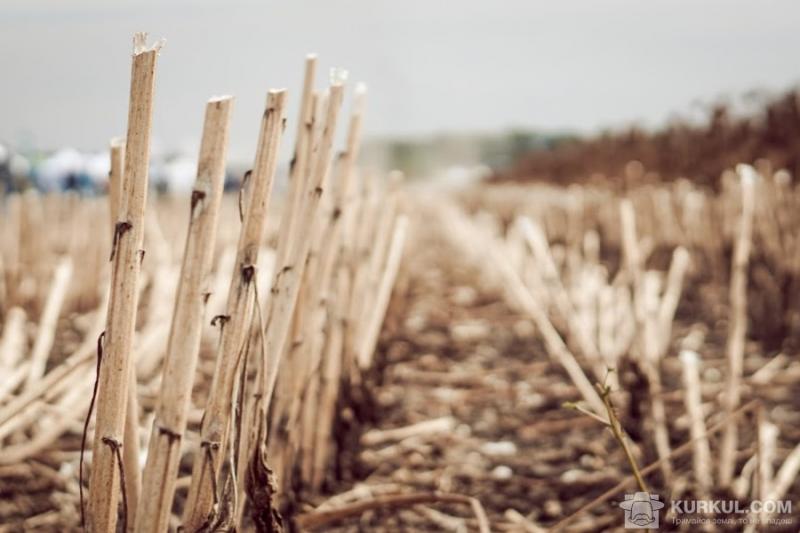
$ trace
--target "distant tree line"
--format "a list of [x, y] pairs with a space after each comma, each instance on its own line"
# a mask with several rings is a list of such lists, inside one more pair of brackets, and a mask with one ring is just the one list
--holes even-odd
[[638, 161], [641, 178], [668, 180], [685, 177], [715, 188], [722, 172], [741, 162], [752, 163], [759, 159], [768, 161], [774, 169], [784, 168], [796, 176], [800, 171], [800, 92], [793, 90], [778, 97], [764, 101], [758, 110], [745, 116], [737, 116], [728, 104], [717, 104], [712, 107], [707, 120], [698, 124], [678, 120], [655, 132], [648, 132], [638, 127], [604, 133], [588, 138], [566, 137], [543, 149], [538, 147], [523, 154], [512, 163], [495, 172], [492, 181], [517, 181], [538, 180], [570, 183], [590, 180], [594, 177], [630, 178], [630, 161]]

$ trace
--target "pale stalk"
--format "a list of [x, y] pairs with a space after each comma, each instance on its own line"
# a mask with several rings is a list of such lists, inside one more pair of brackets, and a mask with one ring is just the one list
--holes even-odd
[[222, 329], [214, 374], [200, 432], [201, 442], [193, 464], [192, 480], [183, 517], [183, 526], [191, 531], [198, 529], [207, 519], [214, 506], [216, 479], [227, 453], [235, 381], [244, 342], [250, 328], [258, 254], [263, 236], [267, 210], [272, 189], [283, 127], [286, 90], [272, 90], [268, 93], [266, 109], [263, 114], [257, 152], [250, 180], [248, 197], [226, 309], [226, 316], [220, 325]]
[[225, 162], [233, 100], [230, 96], [211, 99], [207, 104], [198, 164], [197, 177], [191, 199], [189, 224], [165, 360], [160, 394], [151, 433], [143, 479], [143, 493], [137, 513], [136, 531], [157, 533], [167, 530], [178, 471], [181, 447], [185, 430], [199, 352], [215, 242], [218, 216], [225, 175]]
[[143, 257], [142, 242], [148, 179], [150, 140], [156, 60], [160, 46], [146, 47], [144, 34], [135, 34], [125, 165], [125, 181], [119, 222], [115, 229], [111, 281], [111, 292], [103, 353], [98, 378], [97, 411], [90, 483], [89, 506], [92, 531], [110, 533], [116, 530], [117, 510], [120, 494], [121, 451], [131, 371], [131, 351], [135, 327], [138, 297], [138, 278]]

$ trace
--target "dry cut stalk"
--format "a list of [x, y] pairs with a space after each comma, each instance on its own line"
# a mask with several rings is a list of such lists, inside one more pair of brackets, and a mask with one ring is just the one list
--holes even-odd
[[642, 333], [641, 342], [643, 356], [639, 361], [648, 382], [650, 403], [655, 447], [660, 459], [664, 460], [661, 468], [665, 483], [669, 483], [672, 475], [671, 464], [669, 460], [670, 450], [668, 426], [663, 398], [660, 367], [661, 355], [659, 348], [658, 310], [659, 306], [658, 300], [659, 280], [654, 272], [648, 271], [642, 277], [642, 285], [639, 293], [641, 300], [639, 307], [641, 313], [640, 322], [644, 326], [640, 328]]
[[489, 243], [494, 263], [502, 275], [512, 298], [522, 310], [531, 316], [544, 340], [549, 355], [561, 364], [592, 411], [597, 415], [602, 417], [605, 412], [605, 405], [582, 369], [574, 356], [569, 350], [547, 315], [520, 278], [518, 273], [508, 264], [502, 252], [497, 249], [498, 243]]
[[65, 257], [58, 264], [55, 270], [52, 283], [45, 307], [39, 322], [37, 336], [29, 360], [30, 364], [25, 389], [29, 388], [44, 375], [47, 360], [52, 348], [59, 316], [73, 271], [72, 261], [69, 257]]
[[[322, 195], [327, 186], [333, 140], [343, 96], [343, 84], [336, 82], [331, 85], [324, 125], [319, 142], [319, 147], [311, 169], [310, 180], [305, 188], [306, 196], [299, 209], [297, 224], [285, 242], [290, 248], [284, 264], [278, 263], [272, 281], [270, 304], [264, 343], [267, 356], [261, 382], [257, 388], [263, 400], [262, 408], [264, 414], [268, 411], [277, 378], [280, 361], [289, 332], [308, 253], [315, 231], [319, 226], [318, 209]], [[279, 250], [278, 257], [285, 255]]]
[[[340, 238], [342, 227], [341, 213], [352, 182], [350, 171], [340, 165], [337, 169], [337, 182], [333, 188], [333, 195], [327, 195], [324, 207], [328, 214], [329, 223], [317, 236], [322, 240], [318, 260], [306, 269], [309, 296], [307, 313], [311, 316], [304, 336], [306, 340], [301, 346], [305, 352], [302, 356], [306, 361], [304, 395], [297, 394], [295, 400], [302, 401], [302, 411], [299, 430], [302, 438], [300, 445], [302, 462], [301, 477], [304, 482], [310, 482], [314, 473], [315, 439], [322, 434], [326, 442], [330, 434], [324, 428], [329, 427], [325, 421], [327, 413], [332, 406], [325, 406], [320, 396], [323, 379], [322, 374], [330, 370], [330, 364], [338, 365], [323, 359], [325, 352], [325, 340], [330, 329], [330, 321], [334, 319], [334, 311], [330, 297], [335, 287], [330, 286], [334, 277], [337, 257], [340, 251]], [[334, 379], [339, 379], [340, 370], [337, 370]], [[296, 317], [300, 309], [299, 304], [295, 312]], [[301, 411], [298, 405], [296, 410]]]
[[685, 404], [690, 420], [690, 433], [693, 444], [693, 466], [695, 479], [701, 496], [708, 496], [713, 483], [712, 474], [713, 467], [711, 459], [711, 454], [708, 440], [705, 436], [707, 432], [703, 413], [699, 367], [699, 357], [697, 353], [689, 350], [683, 350], [680, 355], [683, 371], [683, 378], [685, 390]]
[[66, 391], [64, 395], [58, 401], [51, 405], [47, 405], [46, 412], [50, 417], [46, 423], [40, 424], [40, 428], [29, 438], [19, 444], [4, 447], [0, 464], [13, 464], [21, 462], [43, 451], [53, 444], [63, 433], [76, 424], [76, 415], [89, 392], [88, 381], [76, 384]]
[[376, 446], [395, 441], [401, 441], [413, 437], [423, 435], [452, 432], [457, 425], [458, 421], [453, 417], [448, 416], [427, 420], [407, 426], [385, 430], [373, 429], [366, 432], [361, 436], [360, 443], [364, 446]]
[[648, 489], [645, 483], [643, 475], [638, 465], [631, 449], [628, 443], [629, 438], [622, 427], [620, 422], [616, 414], [616, 411], [610, 397], [611, 389], [606, 385], [598, 385], [598, 389], [601, 393], [601, 396], [607, 411], [608, 421], [607, 425], [622, 448], [634, 476], [641, 491], [648, 492]]
[[[546, 235], [541, 227], [528, 217], [520, 217], [517, 222], [524, 238], [534, 255], [536, 262], [536, 271], [540, 271], [543, 285], [553, 291], [553, 299], [563, 320], [568, 324], [570, 332], [576, 340], [583, 354], [593, 365], [597, 378], [601, 380], [606, 378], [606, 369], [602, 363], [597, 346], [576, 313], [568, 294], [562, 282], [559, 272], [552, 255]], [[613, 380], [610, 384], [614, 387], [616, 386], [616, 376], [612, 374], [609, 378]]]
[[640, 284], [643, 265], [642, 253], [636, 232], [635, 215], [635, 210], [631, 200], [626, 198], [620, 202], [620, 214], [622, 237], [625, 265], [635, 291], [638, 292]]
[[18, 387], [24, 380], [28, 373], [29, 363], [24, 363], [15, 368], [3, 370], [2, 378], [0, 378], [0, 404], [4, 403], [6, 397]]
[[[294, 229], [301, 206], [307, 181], [308, 169], [312, 153], [312, 143], [317, 117], [315, 112], [317, 96], [314, 90], [314, 82], [316, 74], [316, 56], [311, 54], [306, 57], [303, 88], [300, 105], [294, 153], [290, 168], [289, 189], [284, 199], [279, 228], [276, 264], [283, 265], [292, 245], [289, 239]], [[294, 392], [294, 387], [283, 383], [276, 393], [275, 412], [282, 413], [285, 406], [290, 400], [289, 395], [282, 392], [287, 388]], [[284, 453], [288, 452], [288, 446], [275, 440], [276, 453], [269, 453], [273, 463], [280, 473]], [[285, 417], [275, 416], [269, 432], [274, 435], [280, 435], [279, 427]], [[293, 346], [290, 341], [286, 347], [287, 355], [292, 352]], [[240, 469], [244, 470], [244, 465], [240, 464]]]
[[249, 183], [248, 205], [245, 212], [227, 304], [225, 317], [221, 319], [221, 336], [213, 379], [200, 431], [201, 443], [193, 464], [192, 480], [183, 517], [184, 527], [194, 532], [206, 522], [216, 501], [216, 479], [228, 446], [234, 385], [244, 342], [251, 323], [258, 255], [264, 231], [268, 204], [272, 189], [283, 126], [286, 90], [270, 90], [262, 120], [257, 152]]
[[15, 368], [22, 357], [25, 346], [25, 333], [26, 313], [21, 307], [13, 307], [7, 312], [3, 331], [2, 339], [0, 339], [0, 368], [2, 368], [2, 378], [0, 378], [0, 382], [4, 381], [11, 371]]
[[[761, 497], [762, 501], [778, 501], [785, 497], [786, 494], [791, 487], [800, 472], [800, 443], [789, 453], [770, 484], [769, 489], [765, 492], [765, 496]], [[745, 530], [745, 533], [752, 533], [759, 521], [751, 521]], [[759, 518], [762, 524], [770, 518], [771, 514], [765, 511], [760, 514]]]
[[[378, 227], [382, 221], [391, 221], [386, 210], [381, 211], [381, 202], [372, 176], [368, 174], [362, 179], [359, 200], [359, 208], [356, 212], [348, 214], [345, 231], [351, 234], [353, 242], [348, 248], [346, 256], [350, 287], [345, 320], [343, 367], [353, 381], [360, 378], [354, 370], [360, 330], [362, 326], [361, 313], [365, 311], [364, 300], [366, 296], [370, 270], [368, 266], [377, 255], [380, 236]], [[387, 242], [384, 238], [379, 243]]]
[[672, 332], [672, 326], [682, 291], [684, 277], [690, 263], [690, 254], [684, 247], [679, 247], [674, 250], [670, 267], [667, 277], [666, 288], [662, 297], [658, 311], [658, 320], [660, 337], [659, 344], [659, 351], [660, 355], [665, 354], [669, 346]]
[[357, 85], [355, 93], [348, 133], [346, 149], [339, 157], [338, 177], [333, 208], [333, 215], [338, 221], [334, 228], [334, 235], [329, 244], [330, 261], [329, 284], [328, 293], [331, 297], [326, 304], [328, 321], [326, 326], [325, 345], [321, 347], [323, 360], [320, 375], [320, 389], [319, 408], [311, 425], [315, 431], [311, 453], [313, 454], [312, 463], [311, 485], [313, 490], [318, 490], [323, 482], [328, 455], [328, 447], [336, 406], [342, 370], [342, 352], [344, 345], [344, 320], [347, 308], [348, 283], [342, 263], [350, 235], [347, 223], [354, 216], [350, 211], [356, 207], [351, 197], [355, 186], [355, 167], [360, 148], [361, 135], [366, 89], [365, 85]]
[[[136, 364], [131, 364], [131, 370], [130, 385], [128, 389], [124, 435], [123, 459], [124, 469], [127, 473], [125, 477], [125, 492], [128, 502], [127, 531], [133, 531], [135, 526], [135, 511], [137, 507], [141, 490], [141, 475], [139, 467], [139, 414], [138, 391]], [[122, 193], [124, 186], [125, 140], [118, 137], [111, 140], [110, 145], [110, 161], [108, 205], [111, 222], [111, 230], [112, 246], [117, 223], [121, 222], [119, 215], [124, 197]]]
[[[739, 403], [747, 325], [747, 275], [751, 245], [755, 204], [755, 183], [758, 175], [750, 165], [738, 165], [737, 170], [741, 179], [742, 212], [732, 260], [730, 290], [730, 302], [731, 316], [727, 343], [728, 377], [723, 403], [725, 412], [729, 414], [735, 410]], [[725, 488], [730, 485], [734, 474], [738, 436], [737, 421], [731, 417], [723, 434], [719, 463], [719, 484]]]
[[225, 159], [228, 140], [230, 116], [233, 101], [231, 97], [212, 98], [207, 104], [195, 186], [191, 196], [190, 215], [182, 266], [165, 360], [161, 389], [150, 439], [143, 481], [143, 494], [137, 511], [136, 531], [157, 533], [168, 530], [170, 514], [179, 465], [181, 445], [185, 429], [200, 346], [209, 277], [212, 264], [218, 216], [224, 181]]
[[[146, 34], [135, 34], [134, 45], [125, 166], [124, 200], [120, 211], [120, 222], [115, 226], [111, 288], [105, 339], [105, 347], [99, 370], [96, 425], [93, 448], [89, 508], [92, 531], [113, 532], [116, 528], [118, 503], [120, 498], [121, 452], [131, 371], [131, 354], [137, 311], [139, 271], [143, 257], [142, 244], [148, 177], [150, 138], [156, 61], [160, 44], [149, 48], [145, 44]], [[123, 508], [128, 504], [123, 500]]]
[[5, 427], [23, 412], [30, 412], [36, 401], [49, 401], [54, 397], [53, 392], [65, 383], [77, 370], [87, 368], [95, 353], [97, 336], [101, 333], [105, 324], [108, 294], [106, 293], [105, 299], [97, 309], [97, 316], [85, 339], [74, 353], [64, 361], [49, 372], [30, 389], [21, 392], [0, 409], [0, 439], [5, 433]]
[[358, 354], [357, 359], [361, 368], [366, 370], [371, 364], [373, 355], [394, 284], [399, 268], [408, 227], [408, 217], [400, 216], [396, 221], [390, 244], [383, 275], [380, 282], [369, 322], [367, 323]]
[[514, 509], [507, 509], [503, 515], [510, 521], [519, 526], [524, 533], [546, 533], [545, 529], [535, 524], [529, 519]]
[[[284, 239], [292, 233], [299, 210], [305, 178], [308, 170], [310, 149], [312, 139], [313, 125], [312, 119], [314, 108], [314, 87], [317, 59], [316, 55], [310, 54], [306, 57], [304, 73], [304, 79], [295, 144], [295, 149], [290, 169], [289, 188], [284, 204], [285, 210], [280, 223], [279, 239]], [[278, 246], [284, 253], [288, 253], [288, 245]], [[284, 257], [277, 257], [277, 264], [282, 264]]]
[[758, 490], [757, 494], [759, 499], [763, 501], [767, 499], [773, 481], [774, 473], [773, 465], [776, 451], [776, 447], [779, 430], [778, 426], [768, 421], [765, 410], [761, 409], [758, 414]]
[[[258, 374], [252, 396], [245, 419], [248, 430], [242, 450], [242, 466], [247, 465], [248, 473], [246, 477], [251, 479], [269, 477], [264, 460], [266, 454], [267, 416], [277, 381], [278, 371], [290, 332], [311, 246], [324, 221], [318, 214], [321, 199], [326, 190], [330, 168], [333, 140], [344, 91], [343, 80], [333, 80], [326, 100], [324, 121], [319, 129], [319, 138], [314, 140], [314, 156], [307, 182], [303, 186], [303, 197], [297, 206], [300, 211], [286, 215], [298, 217], [292, 231], [279, 245], [277, 256], [285, 261], [276, 265], [271, 286], [271, 296], [264, 330], [262, 355], [257, 362]], [[253, 504], [253, 517], [257, 521], [272, 515], [271, 501], [253, 501], [256, 494], [247, 489], [248, 496]], [[288, 249], [280, 249], [281, 243]]]
[[[130, 364], [130, 384], [128, 390], [124, 435], [123, 459], [124, 469], [127, 473], [125, 477], [125, 493], [128, 501], [127, 532], [133, 531], [135, 526], [135, 511], [137, 507], [141, 490], [141, 475], [139, 467], [139, 414], [138, 391], [136, 364]], [[111, 219], [111, 234], [113, 247], [113, 238], [116, 233], [116, 223], [121, 222], [119, 215], [121, 208], [121, 204], [125, 199], [122, 193], [124, 187], [125, 141], [121, 138], [113, 138], [110, 143], [110, 162], [108, 202]]]
[[[287, 374], [294, 377], [295, 386], [285, 387], [289, 383], [281, 384], [282, 394], [276, 393], [276, 397], [286, 400], [285, 392], [289, 391], [291, 398], [287, 421], [290, 426], [300, 426], [297, 431], [290, 432], [287, 454], [279, 457], [286, 464], [292, 464], [293, 454], [299, 447], [305, 455], [309, 438], [313, 438], [313, 432], [308, 432], [303, 429], [303, 419], [316, 409], [316, 401], [310, 401], [317, 393], [318, 380], [316, 374], [320, 359], [319, 350], [325, 318], [325, 309], [319, 303], [327, 286], [327, 253], [334, 244], [337, 218], [333, 216], [332, 195], [328, 193], [321, 196], [319, 210], [322, 215], [315, 222], [312, 232], [312, 237], [296, 303], [293, 314], [290, 334], [294, 334], [291, 342], [286, 342], [284, 360], [292, 361], [293, 367]], [[320, 146], [322, 128], [317, 128], [316, 146]], [[322, 107], [329, 101], [325, 97], [320, 100]], [[301, 476], [307, 480], [306, 471], [301, 469]], [[305, 190], [303, 194], [307, 196], [309, 190]], [[276, 402], [276, 409], [281, 404]]]
[[[665, 408], [663, 400], [660, 367], [663, 330], [660, 326], [659, 281], [656, 274], [651, 272], [643, 272], [644, 259], [645, 255], [642, 251], [637, 237], [635, 211], [632, 202], [625, 198], [620, 205], [623, 245], [627, 271], [632, 285], [635, 321], [640, 333], [639, 337], [641, 356], [637, 362], [647, 379], [655, 447], [661, 461], [661, 470], [665, 483], [669, 483], [672, 475], [672, 470], [669, 458], [671, 454]], [[668, 313], [671, 302], [667, 302], [664, 313]], [[677, 290], [673, 286], [672, 293]], [[671, 299], [676, 297], [671, 294]]]
[[[370, 252], [364, 266], [356, 271], [356, 276], [354, 281], [352, 306], [357, 313], [350, 324], [353, 328], [352, 334], [355, 345], [355, 359], [362, 370], [368, 368], [371, 355], [366, 353], [369, 334], [368, 328], [372, 328], [371, 323], [374, 319], [373, 310], [383, 274], [396, 214], [398, 199], [397, 189], [403, 178], [402, 172], [394, 171], [389, 176], [390, 181], [386, 195], [382, 202], [377, 195], [373, 200], [371, 208], [366, 214], [372, 216], [375, 224], [374, 232], [370, 237], [369, 244]], [[355, 378], [361, 379], [356, 373]]]
[[470, 505], [476, 517], [478, 524], [478, 528], [481, 533], [490, 533], [491, 529], [489, 522], [482, 505], [476, 498], [458, 494], [431, 492], [425, 493], [390, 494], [376, 496], [368, 500], [355, 502], [335, 509], [312, 512], [298, 516], [295, 520], [296, 526], [302, 530], [313, 530], [341, 520], [358, 516], [370, 510], [382, 507], [401, 507], [427, 503], [457, 503]]

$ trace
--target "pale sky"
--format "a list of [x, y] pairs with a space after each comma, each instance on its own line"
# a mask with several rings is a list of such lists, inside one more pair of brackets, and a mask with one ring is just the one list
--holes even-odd
[[251, 158], [267, 88], [288, 87], [292, 121], [298, 104], [303, 57], [311, 51], [319, 54], [325, 80], [330, 65], [349, 69], [351, 82], [364, 81], [370, 87], [365, 133], [375, 135], [410, 135], [446, 132], [492, 132], [514, 127], [592, 131], [636, 121], [658, 126], [674, 111], [688, 112], [696, 100], [709, 101], [721, 95], [737, 95], [754, 88], [782, 90], [800, 81], [800, 3], [796, 0], [596, 0], [479, 0], [219, 1], [5, 1], [0, 6], [0, 140], [51, 148], [69, 145], [88, 150], [105, 147], [110, 136], [124, 134], [130, 70], [131, 35], [136, 31], [148, 31], [152, 38], [167, 38], [158, 65], [154, 127], [155, 143], [166, 149], [197, 146], [205, 99], [218, 94], [236, 95], [231, 141], [232, 158]]

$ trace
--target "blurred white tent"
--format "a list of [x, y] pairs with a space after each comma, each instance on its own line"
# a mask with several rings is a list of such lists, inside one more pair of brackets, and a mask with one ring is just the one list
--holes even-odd
[[107, 152], [88, 154], [84, 155], [84, 170], [95, 186], [102, 189], [107, 185], [110, 168], [110, 154]]
[[65, 148], [57, 151], [43, 161], [37, 166], [36, 173], [39, 186], [45, 191], [49, 192], [61, 190], [69, 175], [78, 175], [84, 168], [84, 156], [78, 151], [72, 148]]
[[166, 162], [156, 165], [154, 169], [154, 182], [170, 192], [186, 193], [192, 190], [195, 180], [197, 168], [197, 162], [195, 158], [183, 155], [179, 155], [171, 158]]

